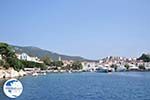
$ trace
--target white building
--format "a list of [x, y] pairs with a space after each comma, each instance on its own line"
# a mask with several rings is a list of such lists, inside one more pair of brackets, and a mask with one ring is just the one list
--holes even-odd
[[25, 53], [21, 53], [23, 54], [16, 54], [18, 59], [27, 61], [31, 61], [39, 63], [43, 63], [43, 61], [39, 61], [41, 60], [37, 57], [31, 57], [27, 54]]
[[83, 69], [81, 70], [88, 71], [95, 71], [96, 69], [96, 63], [94, 62], [82, 62]]
[[139, 67], [133, 64], [129, 64], [130, 68], [129, 66], [129, 70], [139, 70]]
[[150, 63], [145, 63], [144, 65], [146, 70], [150, 70]]
[[31, 57], [27, 54], [25, 53], [21, 53], [23, 54], [19, 54], [18, 53], [17, 58], [21, 60], [31, 61]]

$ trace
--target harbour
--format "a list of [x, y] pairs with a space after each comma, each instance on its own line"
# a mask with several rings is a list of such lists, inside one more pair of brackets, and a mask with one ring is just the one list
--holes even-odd
[[[71, 73], [73, 74], [65, 73], [50, 73], [45, 76], [40, 76], [36, 77], [32, 76], [26, 76], [20, 79], [19, 79], [22, 83], [24, 87], [24, 91], [20, 97], [16, 98], [16, 100], [67, 100], [128, 100], [149, 100], [150, 98], [150, 94], [149, 96], [150, 90], [150, 85], [149, 87], [150, 81], [150, 72], [119, 72], [108, 74], [110, 73], [94, 73], [85, 72], [83, 73]], [[0, 92], [0, 98], [3, 100], [9, 100], [9, 98], [4, 95], [3, 96], [2, 87], [1, 85]]]

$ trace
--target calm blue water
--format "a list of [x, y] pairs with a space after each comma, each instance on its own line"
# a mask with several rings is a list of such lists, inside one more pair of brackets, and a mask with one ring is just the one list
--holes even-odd
[[[24, 87], [24, 90], [22, 95], [15, 100], [150, 100], [150, 72], [126, 72], [124, 73], [114, 73], [110, 74], [104, 73], [87, 73], [61, 74], [51, 74], [44, 76], [33, 77], [29, 76], [20, 79]], [[4, 95], [2, 91], [2, 87], [1, 85], [0, 92], [0, 100], [11, 100], [5, 96]]]

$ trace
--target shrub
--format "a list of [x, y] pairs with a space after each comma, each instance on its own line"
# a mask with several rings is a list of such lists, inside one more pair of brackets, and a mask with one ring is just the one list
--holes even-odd
[[5, 63], [4, 66], [4, 68], [8, 69], [10, 67], [9, 63]]
[[2, 60], [0, 60], [0, 66], [3, 66], [4, 65], [4, 61]]

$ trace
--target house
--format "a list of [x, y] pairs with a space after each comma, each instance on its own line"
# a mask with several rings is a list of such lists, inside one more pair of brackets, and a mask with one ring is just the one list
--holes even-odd
[[83, 62], [81, 63], [83, 67], [83, 69], [81, 70], [88, 71], [95, 71], [96, 69], [96, 63], [94, 62]]
[[25, 53], [21, 53], [23, 54], [16, 54], [17, 58], [21, 60], [30, 61], [39, 63], [43, 63], [43, 61], [39, 61], [41, 60], [37, 57], [31, 57], [27, 54]]
[[129, 64], [130, 68], [129, 66], [129, 70], [139, 70], [139, 67], [133, 64]]
[[144, 64], [146, 70], [150, 70], [150, 63], [148, 62]]
[[16, 54], [17, 58], [21, 60], [31, 61], [31, 57], [27, 54], [25, 53], [21, 53], [23, 54]]
[[24, 68], [25, 71], [40, 71], [40, 68]]
[[62, 60], [62, 61], [64, 65], [62, 66], [72, 65], [74, 61], [72, 60]]

